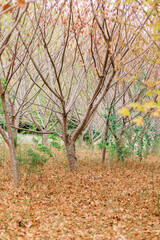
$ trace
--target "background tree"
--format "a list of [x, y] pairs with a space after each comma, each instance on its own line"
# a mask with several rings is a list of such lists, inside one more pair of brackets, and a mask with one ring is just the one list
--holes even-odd
[[[13, 81], [14, 75], [21, 65], [21, 61], [17, 60], [20, 54], [22, 59], [24, 60], [26, 52], [22, 56], [19, 52], [20, 48], [19, 46], [20, 44], [19, 40], [20, 22], [28, 7], [28, 4], [22, 11], [18, 8], [13, 9], [9, 3], [7, 6], [3, 6], [0, 13], [1, 14], [0, 37], [1, 40], [0, 45], [0, 62], [1, 66], [0, 79], [0, 92], [3, 112], [7, 130], [7, 134], [4, 130], [0, 125], [0, 132], [4, 140], [7, 144], [9, 148], [12, 163], [13, 175], [14, 184], [16, 185], [18, 182], [18, 169], [16, 156], [15, 149], [13, 141], [13, 135], [11, 125], [10, 113], [11, 109], [9, 107], [8, 98], [12, 99], [15, 97], [11, 93], [9, 84]], [[17, 33], [16, 28], [19, 25], [19, 30]], [[7, 18], [6, 14], [9, 14], [9, 17]], [[7, 30], [9, 25], [9, 31]]]

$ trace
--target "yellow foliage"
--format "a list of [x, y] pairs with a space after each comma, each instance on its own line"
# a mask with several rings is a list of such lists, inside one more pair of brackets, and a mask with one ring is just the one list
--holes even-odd
[[158, 104], [160, 104], [160, 96], [158, 96], [157, 99]]
[[151, 97], [152, 95], [152, 93], [150, 89], [146, 94], [146, 96], [147, 96]]
[[137, 76], [133, 76], [127, 81], [132, 82], [134, 82], [137, 78]]
[[145, 112], [145, 109], [144, 108], [140, 103], [137, 108], [137, 111], [141, 112]]
[[155, 108], [156, 107], [156, 103], [154, 101], [150, 101], [148, 102], [147, 102], [143, 105], [144, 109], [144, 110], [148, 110], [152, 108]]
[[135, 103], [131, 103], [127, 105], [127, 107], [134, 108], [138, 107], [139, 103], [137, 102]]
[[159, 95], [160, 97], [160, 91], [158, 90], [159, 91], [154, 90], [153, 92], [155, 95]]
[[150, 115], [153, 117], [160, 117], [160, 107], [159, 107]]
[[142, 117], [140, 116], [136, 118], [133, 120], [134, 124], [135, 122], [137, 126], [144, 126], [144, 122]]
[[125, 107], [121, 108], [123, 109], [118, 110], [118, 113], [121, 115], [123, 115], [123, 117], [130, 116], [130, 114], [129, 110]]
[[145, 112], [145, 110], [143, 106], [144, 105], [139, 104], [141, 103], [135, 102], [137, 103], [131, 103], [128, 105], [126, 106], [132, 108], [137, 108], [137, 111], [141, 112]]
[[125, 82], [125, 78], [124, 77], [120, 77], [118, 81], [119, 83], [120, 84]]

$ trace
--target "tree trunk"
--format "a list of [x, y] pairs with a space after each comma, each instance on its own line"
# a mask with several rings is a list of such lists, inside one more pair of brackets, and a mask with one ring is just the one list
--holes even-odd
[[102, 150], [102, 164], [106, 163], [105, 162], [106, 150], [106, 146], [104, 146]]
[[83, 144], [83, 139], [84, 135], [83, 132], [80, 136], [80, 139], [79, 144], [81, 148]]
[[117, 138], [115, 141], [116, 145], [117, 159], [118, 161], [122, 161], [123, 162], [124, 161], [122, 149], [122, 140]]
[[93, 136], [92, 125], [89, 129], [89, 144], [91, 148], [93, 145]]
[[105, 131], [103, 143], [102, 154], [102, 164], [106, 163], [105, 162], [106, 150], [106, 144], [108, 136], [109, 126], [109, 116], [106, 122]]
[[78, 167], [77, 159], [76, 157], [75, 146], [75, 142], [70, 142], [66, 144], [66, 148], [68, 160], [70, 171], [73, 171], [77, 169]]
[[12, 164], [13, 178], [14, 185], [17, 185], [18, 183], [18, 167], [16, 155], [15, 150], [13, 139], [12, 131], [10, 121], [9, 114], [6, 103], [5, 93], [3, 93], [3, 89], [1, 81], [0, 82], [0, 89], [2, 105], [5, 118], [6, 124], [8, 135], [8, 143], [10, 154]]
[[16, 155], [14, 144], [12, 139], [9, 143], [9, 148], [10, 154], [12, 165], [13, 179], [14, 185], [17, 185], [19, 180], [18, 167]]
[[18, 130], [17, 129], [13, 129], [12, 131], [12, 135], [14, 144], [14, 147], [17, 148], [17, 142], [18, 134]]
[[15, 119], [14, 112], [14, 105], [11, 104], [11, 113], [12, 117], [11, 122], [13, 127], [12, 130], [12, 135], [15, 148], [17, 147], [18, 133], [18, 129], [21, 117], [21, 113], [18, 113]]
[[45, 147], [47, 147], [48, 135], [46, 134], [42, 134], [42, 142]]

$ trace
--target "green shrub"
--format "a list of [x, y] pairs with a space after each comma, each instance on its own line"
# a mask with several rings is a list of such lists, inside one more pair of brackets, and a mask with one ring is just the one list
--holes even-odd
[[55, 148], [59, 150], [61, 149], [61, 145], [57, 142], [57, 138], [58, 134], [57, 133], [53, 133], [55, 134], [51, 134], [53, 135], [49, 138], [53, 141], [51, 141], [51, 145]]
[[156, 129], [152, 126], [150, 118], [146, 117], [143, 119], [145, 124], [144, 123], [144, 127], [135, 125], [134, 126], [130, 125], [131, 126], [128, 125], [127, 127], [123, 125], [123, 121], [124, 119], [119, 118], [119, 116], [116, 111], [114, 105], [113, 105], [108, 109], [107, 107], [106, 109], [109, 113], [108, 115], [104, 114], [103, 117], [109, 122], [109, 126], [108, 135], [105, 143], [103, 139], [102, 141], [99, 145], [100, 148], [103, 148], [103, 146], [107, 146], [107, 151], [109, 156], [112, 156], [114, 151], [116, 152], [117, 158], [118, 159], [122, 161], [134, 154], [137, 155], [140, 160], [141, 161], [144, 157], [148, 157], [147, 156], [153, 147], [154, 140], [156, 136]]
[[153, 140], [151, 153], [155, 155], [159, 155], [160, 153], [160, 137], [157, 137]]
[[51, 149], [49, 149], [45, 146], [41, 144], [38, 144], [38, 149], [40, 152], [44, 152], [44, 153], [48, 154], [49, 157], [53, 157], [53, 155], [50, 150]]
[[26, 165], [27, 167], [28, 172], [32, 171], [36, 171], [35, 170], [38, 166], [42, 166], [47, 162], [48, 158], [46, 156], [42, 155], [41, 155], [37, 152], [33, 151], [32, 149], [28, 149], [24, 155], [26, 155], [25, 157], [19, 156], [17, 156], [17, 158], [19, 166], [21, 166]]
[[18, 135], [14, 136], [13, 141], [15, 148], [18, 146], [18, 136], [16, 136]]

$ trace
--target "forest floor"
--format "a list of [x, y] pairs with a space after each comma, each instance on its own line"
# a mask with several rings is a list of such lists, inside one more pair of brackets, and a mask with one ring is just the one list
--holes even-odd
[[0, 239], [37, 240], [63, 239], [68, 240], [90, 239], [107, 240], [107, 239], [120, 240], [130, 239], [135, 240], [160, 240], [160, 161], [159, 157], [153, 156], [149, 157], [141, 162], [135, 159], [127, 159], [124, 164], [117, 162], [110, 162], [109, 166], [106, 164], [103, 168], [100, 162], [101, 155], [98, 150], [91, 151], [79, 150], [77, 154], [79, 165], [78, 170], [73, 173], [69, 171], [63, 151], [57, 150], [53, 160], [52, 157], [45, 165], [41, 167], [35, 172], [26, 173], [23, 167], [20, 168], [20, 184], [18, 188], [14, 188], [12, 184], [12, 173], [10, 169], [9, 156], [7, 160], [7, 151], [5, 154], [6, 161], [0, 164]]

